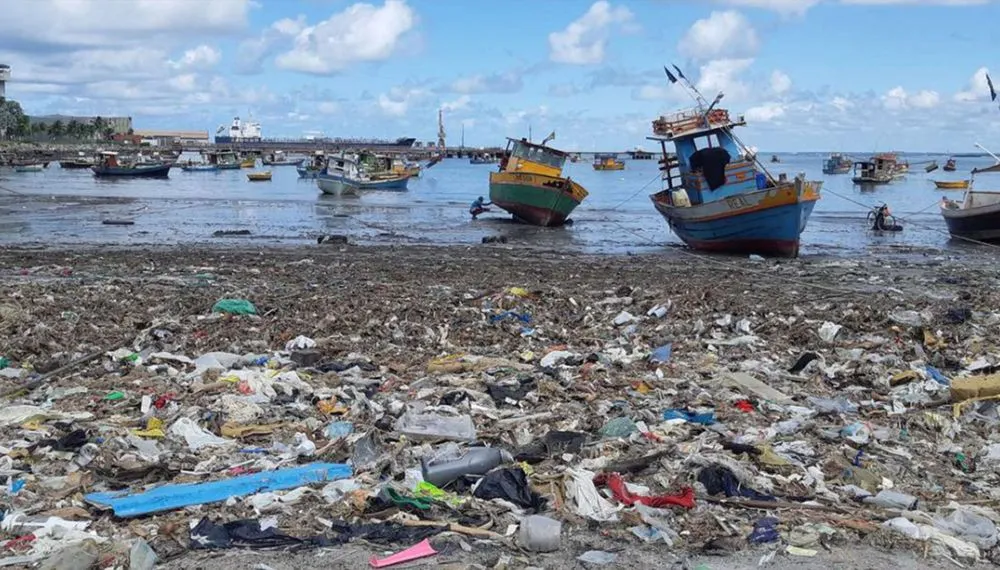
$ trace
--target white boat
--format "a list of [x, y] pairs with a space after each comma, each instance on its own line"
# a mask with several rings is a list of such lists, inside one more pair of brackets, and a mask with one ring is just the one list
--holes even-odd
[[41, 162], [37, 164], [21, 165], [15, 166], [15, 172], [42, 172], [45, 167]]
[[329, 157], [325, 168], [316, 175], [317, 186], [325, 194], [336, 196], [357, 195], [360, 189], [361, 172], [358, 163], [354, 157], [342, 155]]

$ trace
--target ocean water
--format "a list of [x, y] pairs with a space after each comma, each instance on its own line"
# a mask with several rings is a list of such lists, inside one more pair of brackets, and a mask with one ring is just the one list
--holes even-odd
[[[681, 243], [654, 209], [648, 195], [660, 190], [656, 160], [627, 160], [624, 171], [594, 171], [588, 161], [567, 164], [566, 174], [585, 186], [591, 194], [574, 213], [571, 227], [538, 228], [515, 223], [503, 212], [495, 209], [472, 222], [467, 205], [478, 196], [488, 197], [488, 175], [497, 165], [470, 165], [467, 159], [446, 159], [411, 181], [407, 192], [369, 192], [357, 197], [337, 198], [320, 194], [314, 180], [299, 179], [294, 167], [272, 167], [272, 182], [248, 182], [247, 170], [207, 173], [172, 170], [168, 180], [112, 180], [95, 178], [89, 170], [63, 170], [55, 163], [41, 173], [17, 173], [10, 169], [0, 169], [0, 245], [14, 245], [251, 243], [256, 246], [306, 243], [323, 234], [347, 234], [357, 243], [478, 244], [484, 236], [507, 235], [510, 243], [547, 249], [600, 253], [675, 251]], [[950, 240], [937, 206], [943, 194], [959, 199], [962, 193], [937, 191], [931, 181], [968, 179], [971, 168], [993, 164], [990, 158], [958, 158], [958, 171], [925, 173], [921, 163], [936, 159], [943, 166], [947, 155], [901, 155], [911, 163], [911, 174], [890, 184], [863, 189], [852, 184], [850, 174], [826, 176], [821, 173], [824, 154], [779, 154], [781, 163], [764, 165], [774, 174], [803, 172], [811, 179], [824, 181], [823, 194], [802, 237], [802, 255], [849, 256], [889, 248], [970, 252], [977, 247]], [[905, 229], [900, 235], [876, 235], [868, 230], [867, 214], [873, 206], [887, 203]], [[1000, 175], [984, 174], [977, 181], [977, 188], [1000, 187]], [[212, 237], [218, 230], [250, 230], [249, 237]], [[133, 220], [135, 225], [104, 225], [103, 220]]]

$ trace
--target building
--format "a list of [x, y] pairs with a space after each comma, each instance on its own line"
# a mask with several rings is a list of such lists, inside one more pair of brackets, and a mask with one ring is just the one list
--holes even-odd
[[208, 131], [154, 130], [134, 130], [133, 133], [137, 136], [141, 137], [143, 143], [147, 143], [154, 146], [167, 146], [175, 144], [188, 145], [206, 145], [210, 143]]
[[11, 73], [11, 69], [9, 65], [0, 63], [0, 98], [5, 98], [5, 88], [6, 82], [10, 80]]

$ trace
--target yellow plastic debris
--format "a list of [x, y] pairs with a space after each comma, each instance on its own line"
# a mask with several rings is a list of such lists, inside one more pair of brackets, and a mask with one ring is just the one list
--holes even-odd
[[135, 436], [150, 438], [164, 438], [166, 434], [163, 428], [163, 420], [158, 418], [149, 418], [147, 421], [146, 429], [142, 430], [133, 430], [132, 432]]
[[529, 297], [530, 293], [527, 289], [520, 287], [512, 287], [508, 289], [508, 293], [514, 296], [521, 298]]

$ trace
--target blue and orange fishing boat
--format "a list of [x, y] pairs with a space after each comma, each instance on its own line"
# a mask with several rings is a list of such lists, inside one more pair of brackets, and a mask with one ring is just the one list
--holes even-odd
[[[653, 120], [653, 136], [647, 138], [660, 142], [663, 158], [659, 162], [666, 188], [650, 197], [656, 208], [679, 238], [691, 248], [702, 251], [794, 257], [799, 254], [800, 236], [820, 195], [821, 182], [805, 180], [803, 174], [789, 181], [784, 174], [776, 178], [766, 171], [753, 154], [734, 134], [733, 127], [746, 125], [743, 116], [732, 118], [727, 110], [713, 107], [721, 100], [722, 94], [709, 106], [698, 93], [698, 107]], [[668, 152], [667, 143], [674, 143], [675, 153]]]

